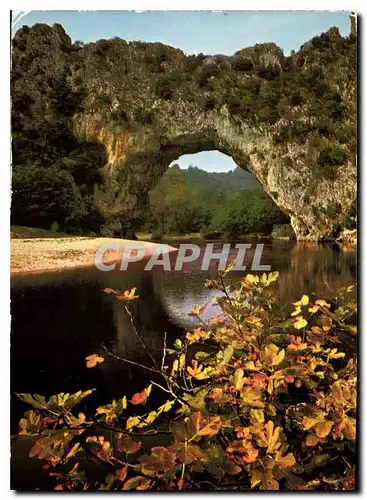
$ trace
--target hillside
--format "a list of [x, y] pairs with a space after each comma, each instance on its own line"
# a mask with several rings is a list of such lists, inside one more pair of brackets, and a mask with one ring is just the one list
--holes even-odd
[[[195, 166], [190, 166], [186, 169], [182, 169], [186, 181], [189, 186], [196, 187], [200, 186], [200, 187], [204, 188], [208, 196], [215, 198], [219, 193], [228, 194], [232, 194], [240, 190], [257, 186], [260, 184], [254, 176], [254, 175], [238, 167], [231, 171], [227, 172], [208, 172]], [[171, 167], [175, 169], [175, 165]]]

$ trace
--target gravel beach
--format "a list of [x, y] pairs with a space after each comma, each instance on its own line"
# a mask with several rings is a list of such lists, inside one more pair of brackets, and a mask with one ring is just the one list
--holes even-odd
[[95, 259], [96, 253], [102, 245], [120, 243], [121, 247], [118, 251], [114, 250], [109, 250], [103, 253], [103, 264], [121, 261], [123, 247], [130, 244], [137, 245], [145, 250], [145, 257], [147, 258], [159, 249], [169, 252], [178, 250], [172, 246], [150, 242], [127, 240], [112, 238], [66, 237], [68, 238], [11, 239], [11, 274], [18, 274], [35, 273], [45, 271], [54, 271], [78, 267], [91, 266], [95, 265]]

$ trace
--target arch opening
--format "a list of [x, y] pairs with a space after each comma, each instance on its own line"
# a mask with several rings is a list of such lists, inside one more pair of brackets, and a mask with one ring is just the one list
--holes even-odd
[[268, 195], [254, 174], [240, 167], [231, 156], [227, 155], [213, 147], [207, 149], [192, 142], [188, 147], [183, 145], [179, 150], [179, 157], [175, 148], [175, 157], [148, 193], [148, 209], [139, 229], [143, 238], [151, 237], [156, 240], [172, 237], [199, 237], [208, 239], [254, 237], [269, 236], [276, 226], [282, 226], [292, 238], [294, 234], [290, 227], [289, 216], [282, 212]]

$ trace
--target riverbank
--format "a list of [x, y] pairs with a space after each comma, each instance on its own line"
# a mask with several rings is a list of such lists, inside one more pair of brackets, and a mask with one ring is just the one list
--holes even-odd
[[121, 243], [119, 250], [109, 250], [103, 253], [103, 263], [108, 264], [120, 261], [121, 259], [124, 246], [128, 244], [141, 245], [145, 252], [145, 257], [148, 258], [160, 248], [167, 252], [176, 251], [178, 250], [172, 246], [151, 242], [127, 240], [114, 238], [68, 237], [63, 238], [38, 238], [11, 239], [11, 274], [18, 274], [37, 273], [45, 271], [56, 271], [79, 267], [87, 267], [95, 265], [95, 259], [96, 253], [102, 245]]

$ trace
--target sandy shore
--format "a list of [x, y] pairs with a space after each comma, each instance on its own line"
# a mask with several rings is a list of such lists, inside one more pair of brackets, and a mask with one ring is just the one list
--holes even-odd
[[166, 252], [177, 251], [177, 249], [168, 245], [142, 241], [137, 241], [109, 238], [69, 237], [68, 238], [16, 239], [11, 239], [11, 274], [20, 274], [35, 273], [45, 271], [53, 271], [88, 266], [95, 266], [95, 261], [96, 253], [102, 245], [113, 243], [121, 243], [119, 251], [109, 250], [103, 253], [103, 263], [107, 264], [121, 261], [122, 253], [124, 246], [131, 244], [140, 246], [145, 252], [145, 259], [161, 249]]

